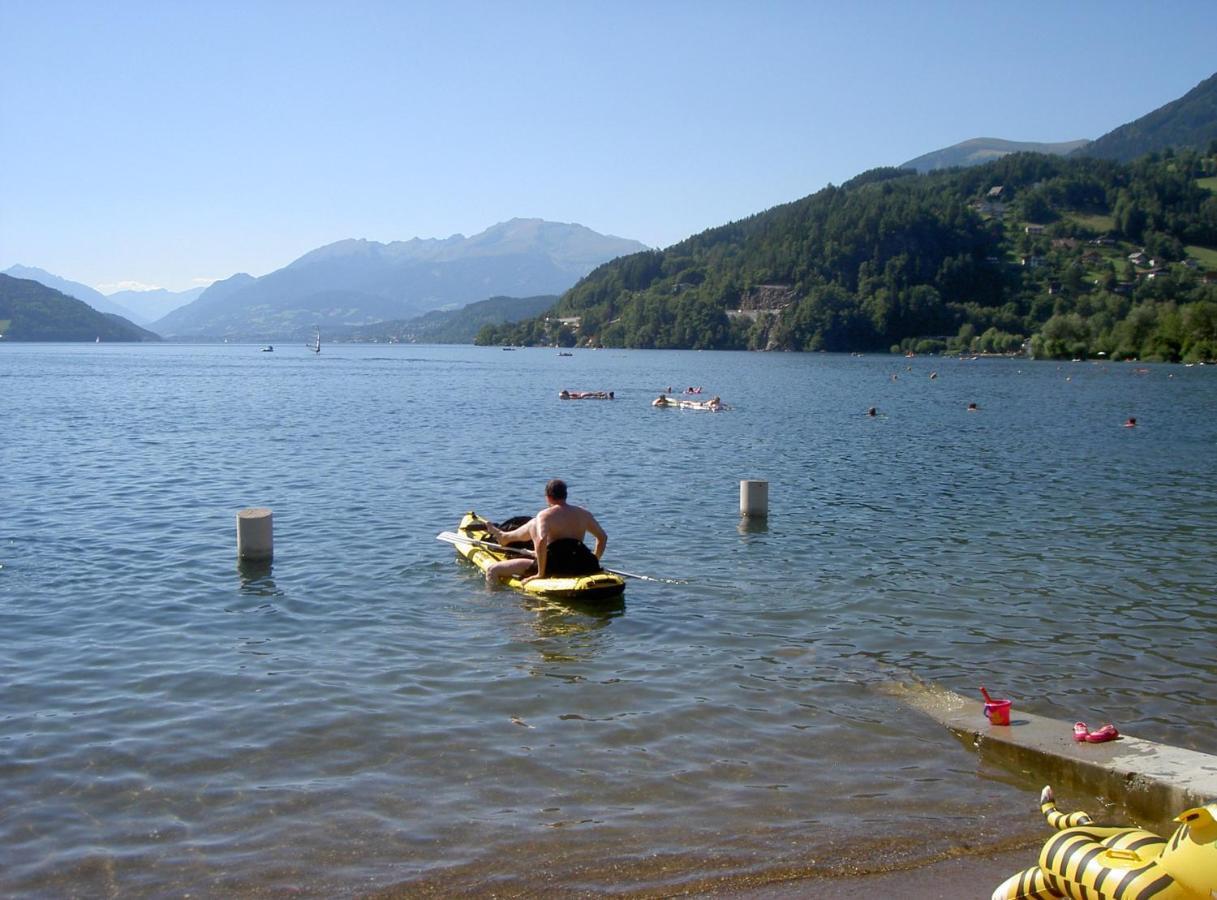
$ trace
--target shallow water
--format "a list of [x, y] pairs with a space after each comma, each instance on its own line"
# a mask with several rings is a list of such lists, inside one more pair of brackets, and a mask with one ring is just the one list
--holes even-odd
[[[418, 892], [673, 891], [709, 875], [736, 878], [910, 859], [1039, 830], [1036, 774], [998, 770], [881, 690], [891, 680], [926, 680], [972, 695], [980, 682], [1033, 713], [1116, 724], [1136, 736], [1217, 753], [1214, 585], [1217, 580], [1217, 368], [725, 353], [517, 350], [326, 345], [322, 354], [241, 346], [0, 346], [0, 847], [0, 893], [45, 895]], [[537, 510], [546, 478], [563, 476], [609, 531], [608, 565], [689, 583], [630, 582], [623, 605], [601, 612], [544, 605], [485, 584], [435, 537], [471, 508], [496, 519]], [[247, 505], [274, 508], [274, 565], [237, 565], [234, 513]], [[666, 385], [702, 384], [734, 407], [723, 414], [652, 409], [648, 402]], [[741, 525], [738, 481], [769, 480], [771, 518]], [[616, 391], [614, 402], [557, 400], [561, 388]]]

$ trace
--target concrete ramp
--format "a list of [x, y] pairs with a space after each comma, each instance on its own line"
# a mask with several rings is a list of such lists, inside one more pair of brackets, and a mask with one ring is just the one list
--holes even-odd
[[1013, 708], [1010, 726], [992, 726], [984, 716], [980, 698], [971, 699], [938, 687], [913, 684], [892, 685], [889, 691], [912, 707], [939, 721], [961, 740], [979, 751], [986, 759], [1031, 772], [1042, 781], [1067, 790], [1091, 792], [1121, 800], [1132, 813], [1157, 821], [1189, 808], [1217, 801], [1217, 756], [1174, 747], [1121, 734], [1119, 739], [1103, 743], [1081, 743], [1073, 740], [1073, 722], [1047, 718]]

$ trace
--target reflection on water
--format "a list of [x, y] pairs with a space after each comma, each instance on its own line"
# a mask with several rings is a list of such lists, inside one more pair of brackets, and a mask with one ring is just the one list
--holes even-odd
[[[879, 688], [911, 677], [969, 693], [982, 681], [1026, 711], [1070, 721], [1114, 721], [1123, 733], [1214, 752], [1217, 723], [1196, 713], [1217, 691], [1212, 585], [1217, 581], [1217, 370], [1048, 365], [760, 354], [498, 352], [476, 348], [334, 348], [323, 361], [241, 347], [0, 347], [0, 377], [7, 379], [0, 559], [0, 893], [46, 895], [461, 893], [679, 892], [696, 883], [906, 861], [1042, 835], [1038, 773], [995, 769]], [[607, 564], [669, 581], [632, 580], [618, 605], [587, 609], [493, 589], [435, 538], [469, 508], [532, 509], [547, 478], [565, 475], [575, 502], [592, 508], [610, 535]], [[235, 497], [275, 508], [275, 564], [233, 563], [230, 526]], [[655, 383], [709, 384], [735, 407], [719, 416], [651, 414]], [[737, 516], [740, 478], [767, 478], [776, 515], [764, 520]], [[614, 404], [564, 404], [554, 399], [574, 364], [582, 383], [616, 390]], [[543, 440], [533, 415], [503, 420], [506, 405], [546, 415]], [[1099, 798], [1061, 796], [1068, 805], [1098, 809]]]
[[278, 596], [282, 593], [275, 585], [273, 577], [273, 562], [269, 560], [258, 560], [238, 559], [237, 568], [240, 579], [240, 593], [258, 596]]
[[741, 516], [739, 521], [738, 530], [741, 535], [754, 534], [763, 534], [768, 532], [769, 528], [769, 522], [768, 517]]
[[536, 637], [533, 643], [544, 661], [572, 663], [589, 661], [599, 653], [608, 643], [600, 632], [608, 627], [614, 619], [624, 614], [625, 604], [623, 598], [595, 605], [547, 600], [540, 598], [526, 597], [523, 606], [535, 615], [531, 625]]

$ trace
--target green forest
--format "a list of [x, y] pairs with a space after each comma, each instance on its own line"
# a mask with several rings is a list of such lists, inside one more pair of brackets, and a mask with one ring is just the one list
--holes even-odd
[[479, 344], [917, 353], [1029, 353], [1037, 358], [1107, 358], [1176, 361], [1217, 361], [1217, 144], [1215, 140], [1204, 150], [1161, 151], [1128, 163], [1094, 158], [1014, 154], [983, 166], [918, 175], [905, 169], [877, 169], [799, 200], [705, 232], [667, 248], [623, 257], [599, 267], [564, 294], [546, 315], [515, 324], [483, 326], [476, 336]]
[[84, 341], [129, 342], [159, 341], [160, 337], [117, 315], [98, 312], [83, 302], [32, 280], [15, 278], [0, 272], [0, 338], [6, 342], [27, 341]]

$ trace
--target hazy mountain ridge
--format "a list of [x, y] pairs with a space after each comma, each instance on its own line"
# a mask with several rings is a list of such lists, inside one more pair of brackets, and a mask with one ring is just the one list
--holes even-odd
[[133, 320], [133, 312], [118, 302], [113, 301], [105, 295], [91, 287], [48, 272], [40, 268], [17, 264], [9, 267], [2, 273], [14, 278], [32, 280], [72, 298], [82, 301], [98, 312], [115, 314]]
[[191, 302], [199, 297], [206, 288], [201, 287], [182, 292], [175, 292], [164, 289], [156, 289], [144, 291], [126, 290], [106, 295], [87, 285], [64, 278], [37, 267], [31, 267], [18, 264], [10, 267], [3, 273], [15, 278], [32, 280], [86, 303], [96, 311], [120, 316], [138, 325], [147, 325], [176, 308]]
[[0, 273], [0, 330], [5, 341], [71, 341], [140, 342], [161, 340], [158, 336], [117, 315], [97, 311], [83, 301], [32, 279], [17, 278]]
[[175, 309], [194, 301], [205, 291], [206, 287], [198, 287], [186, 291], [176, 292], [165, 289], [141, 290], [124, 290], [108, 295], [108, 300], [129, 310], [131, 319], [138, 324], [147, 325], [163, 317]]
[[951, 167], [981, 165], [1011, 153], [1032, 152], [1050, 155], [1082, 155], [1128, 162], [1149, 152], [1173, 149], [1206, 150], [1209, 143], [1217, 139], [1217, 74], [1213, 74], [1181, 97], [1131, 122], [1118, 126], [1097, 139], [1052, 143], [1026, 142], [984, 137], [976, 138], [924, 154], [899, 166], [923, 173]]
[[646, 248], [640, 242], [599, 234], [583, 226], [532, 219], [513, 219], [468, 238], [458, 234], [445, 239], [417, 239], [387, 243], [352, 238], [318, 248], [264, 277], [233, 284], [233, 279], [215, 284], [194, 301], [153, 324], [160, 333], [174, 337], [296, 338], [309, 333], [314, 326], [339, 328], [412, 318], [438, 308], [463, 305], [493, 296], [523, 297], [560, 294], [599, 263]]
[[923, 173], [951, 167], [981, 165], [1011, 153], [1022, 152], [1032, 152], [1053, 155], [1067, 155], [1087, 146], [1090, 142], [1085, 139], [1065, 142], [1049, 143], [1012, 141], [996, 138], [981, 137], [967, 140], [951, 146], [925, 154], [902, 164], [900, 168], [911, 169]]
[[434, 310], [410, 319], [381, 321], [366, 325], [332, 329], [326, 332], [327, 337], [339, 341], [393, 343], [470, 344], [483, 326], [508, 324], [521, 321], [543, 313], [557, 303], [558, 295], [544, 295], [535, 297], [518, 297], [496, 296], [455, 309]]

